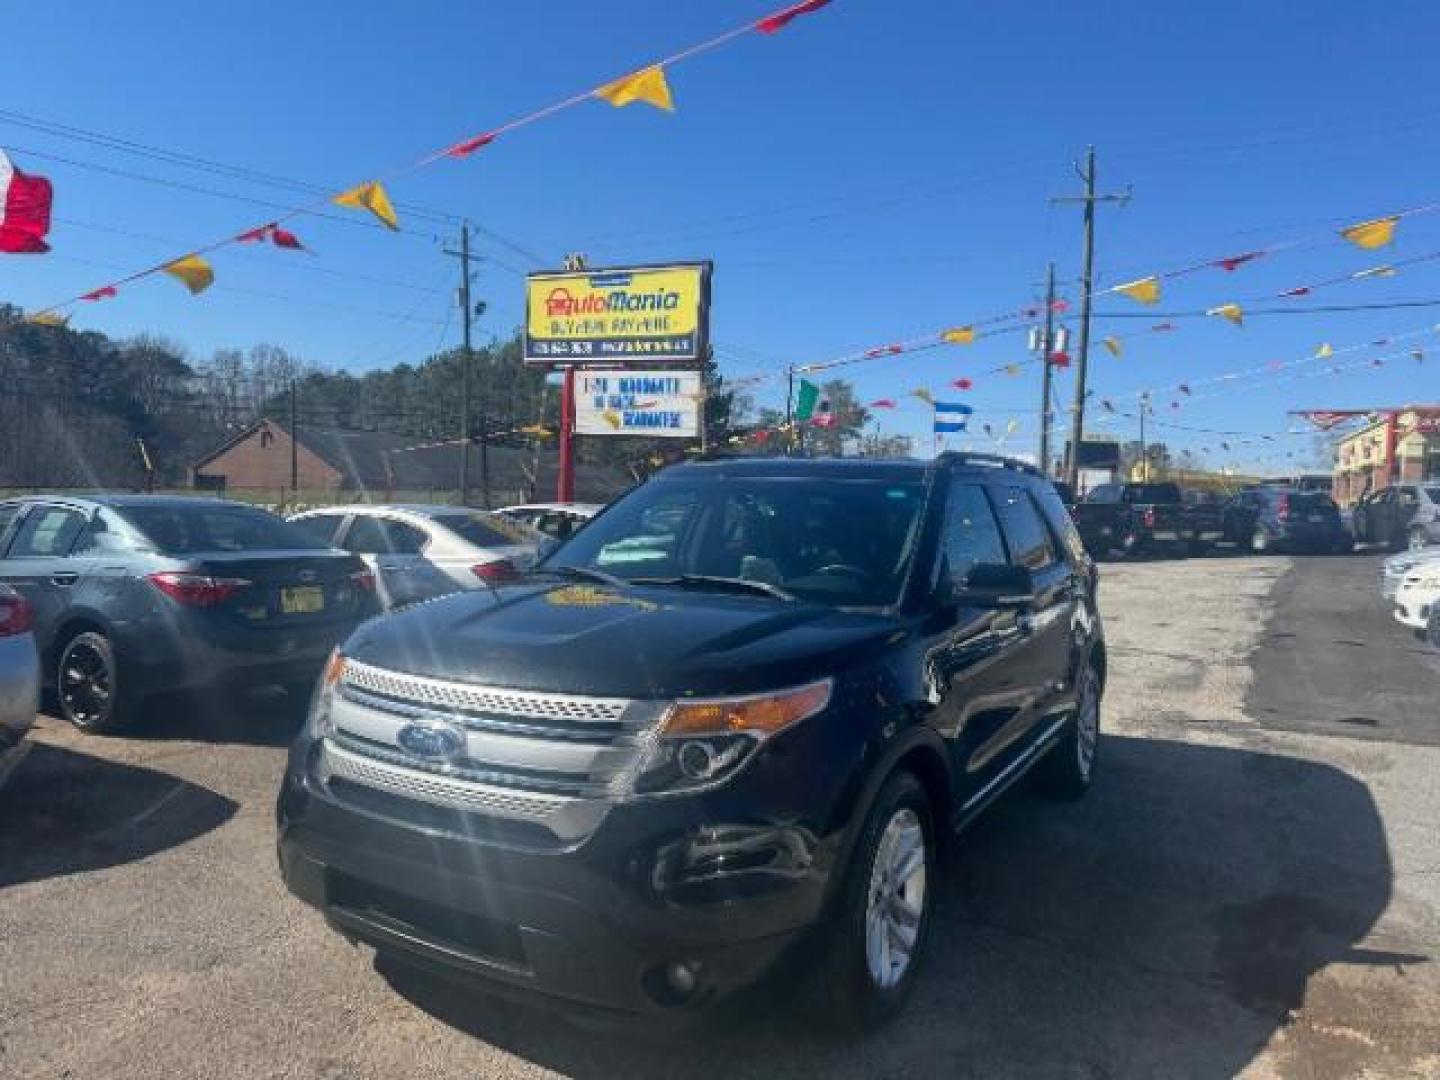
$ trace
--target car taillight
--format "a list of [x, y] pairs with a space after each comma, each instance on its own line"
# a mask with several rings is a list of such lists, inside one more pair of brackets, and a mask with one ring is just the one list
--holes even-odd
[[364, 592], [374, 592], [376, 588], [376, 582], [375, 575], [368, 568], [352, 572], [349, 576], [350, 582], [358, 589]]
[[471, 572], [481, 581], [493, 583], [512, 580], [518, 576], [517, 567], [507, 559], [501, 559], [486, 563], [478, 564], [471, 567]]
[[1282, 495], [1278, 497], [1276, 507], [1276, 515], [1278, 520], [1283, 521], [1287, 520], [1290, 515], [1290, 501], [1288, 495]]
[[1153, 528], [1156, 523], [1156, 514], [1154, 508], [1147, 508], [1143, 513], [1143, 522], [1145, 526]]
[[217, 606], [251, 584], [249, 580], [237, 578], [219, 578], [207, 575], [184, 572], [157, 572], [148, 576], [148, 580], [164, 593], [184, 606], [193, 607], [212, 607]]
[[0, 637], [15, 636], [29, 631], [33, 624], [33, 610], [28, 602], [20, 596], [0, 597]]

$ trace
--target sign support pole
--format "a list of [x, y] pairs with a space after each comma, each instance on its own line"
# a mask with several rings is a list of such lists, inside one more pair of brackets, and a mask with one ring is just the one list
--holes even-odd
[[560, 409], [559, 464], [557, 484], [557, 501], [565, 503], [574, 502], [574, 468], [573, 451], [575, 404], [575, 368], [571, 365], [564, 368]]

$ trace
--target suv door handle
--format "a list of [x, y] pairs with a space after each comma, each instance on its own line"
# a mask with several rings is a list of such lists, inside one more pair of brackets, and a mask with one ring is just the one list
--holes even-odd
[[75, 584], [78, 579], [78, 573], [73, 571], [57, 571], [50, 576], [50, 581], [57, 586], [69, 586]]
[[397, 564], [383, 564], [383, 563], [378, 566], [378, 570], [385, 571], [396, 572], [400, 571], [404, 568]]

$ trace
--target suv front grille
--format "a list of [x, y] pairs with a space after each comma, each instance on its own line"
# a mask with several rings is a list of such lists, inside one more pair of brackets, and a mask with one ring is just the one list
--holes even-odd
[[[357, 786], [384, 793], [396, 801], [422, 804], [541, 827], [562, 843], [581, 839], [596, 829], [612, 805], [629, 791], [666, 706], [661, 702], [540, 693], [459, 683], [381, 669], [349, 660], [331, 705], [332, 734], [324, 740], [317, 762], [318, 779], [340, 781], [330, 789], [337, 798]], [[443, 761], [419, 756], [407, 750], [399, 737], [408, 724], [445, 723], [463, 733], [463, 747]]]

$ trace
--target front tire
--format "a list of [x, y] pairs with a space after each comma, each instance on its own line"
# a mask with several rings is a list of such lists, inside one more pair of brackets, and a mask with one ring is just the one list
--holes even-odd
[[1102, 688], [1097, 668], [1092, 664], [1087, 666], [1077, 689], [1075, 712], [1058, 741], [1040, 764], [1038, 772], [1041, 789], [1049, 797], [1061, 800], [1074, 800], [1083, 796], [1092, 784], [1100, 749]]
[[70, 639], [60, 651], [55, 674], [55, 693], [61, 715], [78, 729], [90, 733], [112, 732], [123, 728], [133, 717], [136, 696], [126, 689], [120, 676], [119, 667], [112, 643], [103, 633], [83, 632]]
[[926, 789], [910, 772], [892, 774], [879, 793], [865, 821], [849, 863], [836, 911], [820, 943], [820, 961], [815, 974], [825, 1021], [848, 1030], [877, 1028], [895, 1017], [913, 989], [929, 938], [936, 849], [935, 828]]

